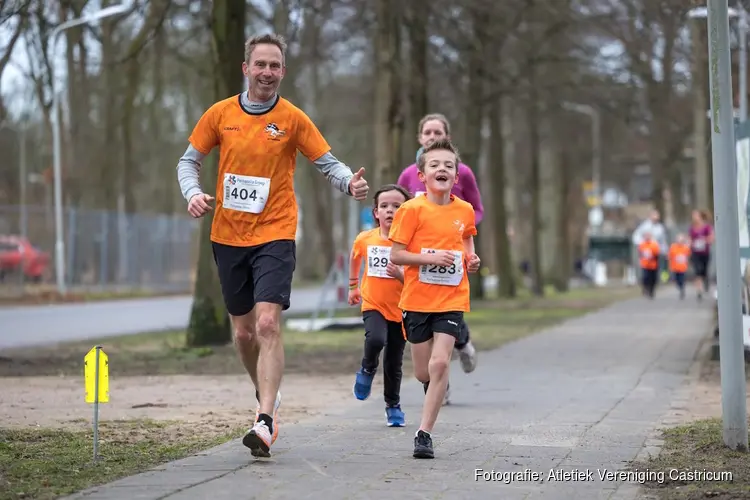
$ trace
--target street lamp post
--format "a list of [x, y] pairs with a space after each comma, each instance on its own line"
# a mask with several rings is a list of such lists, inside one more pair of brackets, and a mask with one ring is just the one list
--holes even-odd
[[[738, 212], [736, 158], [730, 57], [729, 12], [727, 0], [708, 0], [707, 19], [709, 38], [709, 71], [711, 114], [712, 158], [714, 185], [714, 215], [716, 230], [716, 256], [719, 321], [719, 337], [722, 398], [723, 436], [725, 444], [731, 449], [744, 451], [748, 450], [748, 426], [747, 419], [743, 329], [741, 306], [742, 289], [741, 284], [738, 224]], [[746, 40], [740, 40], [740, 45], [744, 45]]]
[[587, 115], [592, 119], [592, 127], [591, 131], [592, 135], [592, 181], [595, 200], [600, 204], [601, 194], [601, 133], [600, 114], [598, 110], [592, 106], [588, 105], [563, 102], [563, 108], [571, 111]]
[[59, 114], [59, 99], [55, 79], [55, 61], [54, 54], [60, 34], [65, 30], [84, 24], [88, 24], [101, 19], [123, 13], [130, 8], [122, 5], [111, 6], [75, 19], [70, 20], [60, 24], [50, 34], [52, 55], [51, 60], [52, 114], [53, 124], [52, 128], [53, 142], [53, 162], [55, 217], [55, 233], [56, 237], [55, 250], [55, 262], [57, 289], [60, 294], [64, 294], [66, 290], [64, 260], [64, 250], [62, 191], [61, 158], [61, 122]]
[[[727, 8], [728, 18], [737, 18], [737, 43], [739, 52], [738, 61], [739, 83], [739, 118], [742, 123], [748, 118], [747, 57], [747, 46], [748, 16], [747, 12], [742, 5], [739, 5], [739, 9]], [[692, 19], [708, 19], [708, 7], [699, 7], [689, 10], [687, 16]]]
[[748, 119], [747, 76], [747, 13], [744, 8], [740, 5], [739, 14], [738, 38], [739, 50], [739, 70], [740, 112], [740, 121], [743, 122]]

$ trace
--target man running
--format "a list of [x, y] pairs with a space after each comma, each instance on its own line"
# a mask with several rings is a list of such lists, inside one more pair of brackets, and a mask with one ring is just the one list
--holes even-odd
[[[417, 152], [415, 163], [406, 168], [399, 177], [397, 183], [407, 189], [414, 197], [425, 191], [425, 185], [419, 180], [418, 165], [419, 157], [425, 147], [433, 143], [437, 140], [450, 140], [450, 125], [445, 115], [434, 113], [423, 116], [418, 125], [417, 138], [421, 147]], [[467, 165], [460, 163], [458, 167], [458, 179], [450, 193], [472, 205], [475, 213], [475, 224], [477, 227], [483, 217], [483, 208], [480, 191], [473, 173]], [[477, 361], [476, 351], [470, 340], [470, 333], [467, 325], [464, 320], [461, 325], [461, 334], [456, 342], [455, 347], [458, 352], [462, 368], [465, 373], [470, 373], [475, 369]], [[447, 388], [443, 404], [450, 404], [450, 386]]]
[[361, 168], [356, 174], [332, 155], [328, 143], [307, 115], [277, 93], [285, 72], [286, 43], [281, 36], [269, 34], [250, 38], [245, 45], [245, 59], [241, 68], [249, 83], [248, 91], [218, 102], [209, 108], [199, 120], [189, 138], [190, 144], [177, 166], [178, 178], [183, 195], [188, 202], [188, 213], [197, 218], [207, 214], [215, 198], [200, 189], [199, 174], [202, 160], [215, 147], [220, 146], [215, 212], [210, 236], [225, 304], [232, 321], [234, 340], [243, 363], [254, 384], [259, 405], [255, 421], [242, 440], [254, 457], [268, 457], [270, 448], [278, 436], [277, 413], [280, 402], [279, 390], [284, 367], [284, 352], [280, 334], [281, 311], [289, 308], [293, 274], [296, 264], [296, 234], [298, 210], [293, 183], [297, 150], [310, 159], [334, 187], [360, 201], [366, 199], [368, 187]]

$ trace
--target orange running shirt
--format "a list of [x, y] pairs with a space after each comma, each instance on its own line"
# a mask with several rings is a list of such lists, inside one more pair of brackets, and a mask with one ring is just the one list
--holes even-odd
[[313, 161], [330, 151], [330, 147], [320, 132], [305, 113], [285, 99], [278, 96], [277, 102], [267, 113], [251, 115], [240, 106], [240, 95], [236, 95], [212, 105], [199, 120], [189, 138], [191, 145], [205, 156], [217, 145], [220, 149], [216, 194], [216, 204], [211, 233], [211, 241], [234, 246], [253, 246], [277, 240], [296, 240], [298, 210], [293, 181], [296, 163], [297, 150]]
[[448, 267], [436, 266], [404, 266], [404, 286], [398, 306], [404, 311], [430, 313], [454, 311], [468, 312], [470, 308], [469, 284], [464, 262], [467, 257], [464, 253], [463, 240], [477, 234], [474, 209], [470, 204], [452, 195], [450, 204], [444, 205], [437, 205], [428, 200], [425, 193], [405, 202], [396, 212], [389, 235], [391, 241], [405, 245], [407, 251], [419, 254], [439, 250], [453, 251], [458, 254], [453, 265]]
[[642, 269], [655, 270], [659, 267], [658, 257], [660, 252], [659, 246], [655, 241], [651, 240], [649, 241], [645, 241], [639, 245], [638, 250], [639, 251], [640, 265]]
[[691, 250], [689, 246], [685, 244], [675, 243], [670, 246], [668, 257], [669, 259], [670, 271], [676, 273], [683, 273], [687, 272]]
[[377, 227], [371, 230], [364, 231], [358, 235], [353, 244], [352, 257], [365, 259], [365, 271], [361, 283], [362, 311], [373, 310], [380, 312], [386, 320], [400, 323], [402, 319], [402, 313], [398, 306], [403, 286], [399, 280], [386, 275], [386, 266], [390, 261], [391, 241], [381, 238], [380, 229]]

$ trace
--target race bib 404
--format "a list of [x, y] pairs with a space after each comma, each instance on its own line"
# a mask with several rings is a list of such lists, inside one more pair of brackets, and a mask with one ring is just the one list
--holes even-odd
[[[428, 284], [451, 286], [458, 286], [462, 280], [464, 271], [463, 266], [463, 256], [462, 252], [452, 251], [454, 255], [454, 262], [450, 266], [428, 265], [424, 265], [420, 266], [419, 275], [420, 282]], [[435, 253], [439, 250], [422, 248], [421, 253], [424, 254]]]
[[245, 212], [249, 213], [258, 214], [262, 212], [267, 202], [270, 190], [270, 178], [246, 176], [228, 173], [225, 174], [223, 183], [224, 195], [222, 204], [223, 208]]
[[367, 257], [368, 261], [367, 266], [367, 276], [383, 278], [393, 278], [387, 274], [386, 269], [387, 266], [390, 261], [391, 247], [387, 246], [368, 245], [367, 250]]

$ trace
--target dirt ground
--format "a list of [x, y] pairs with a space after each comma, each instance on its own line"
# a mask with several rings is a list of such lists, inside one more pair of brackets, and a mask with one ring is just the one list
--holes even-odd
[[[721, 390], [720, 367], [719, 361], [710, 359], [710, 348], [713, 343], [713, 337], [703, 343], [689, 374], [689, 382], [683, 397], [670, 412], [665, 419], [668, 425], [680, 425], [698, 420], [722, 417], [721, 400], [722, 394]], [[750, 403], [750, 388], [747, 395], [747, 402]], [[746, 366], [746, 373], [750, 376], [750, 367]]]
[[[101, 405], [100, 419], [104, 421], [142, 419], [151, 419], [159, 421], [180, 421], [180, 427], [190, 428], [197, 433], [207, 433], [207, 438], [215, 434], [217, 430], [247, 425], [253, 418], [256, 406], [253, 387], [248, 377], [239, 375], [205, 376], [178, 375], [151, 377], [121, 377], [110, 381], [110, 402]], [[19, 378], [3, 378], [0, 393], [0, 419], [5, 427], [51, 427], [71, 429], [90, 428], [93, 411], [92, 405], [85, 403], [81, 377], [23, 377]], [[351, 391], [353, 376], [331, 376], [287, 375], [282, 384], [282, 409], [279, 413], [279, 424], [296, 423], [319, 415], [324, 411], [329, 414], [344, 410], [349, 405], [356, 403]], [[377, 378], [373, 388], [373, 395], [383, 390]]]

